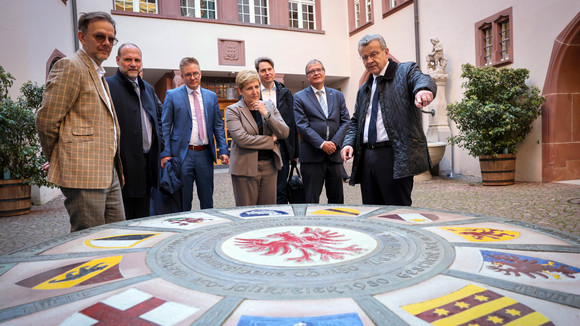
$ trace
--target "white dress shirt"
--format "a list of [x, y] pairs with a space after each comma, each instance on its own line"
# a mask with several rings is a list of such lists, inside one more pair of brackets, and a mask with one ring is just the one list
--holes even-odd
[[[383, 119], [381, 112], [380, 101], [378, 109], [376, 122], [377, 138], [376, 143], [381, 142], [388, 141], [389, 139], [387, 132], [384, 126]], [[372, 103], [373, 97], [375, 93], [376, 87], [376, 79], [379, 75], [375, 75], [374, 78], [371, 91], [371, 96], [368, 107], [366, 115], [363, 136], [363, 143], [368, 143], [368, 132], [370, 120], [370, 117], [372, 109]], [[388, 66], [388, 61], [387, 63], [381, 72], [379, 76], [384, 76], [385, 73]]]

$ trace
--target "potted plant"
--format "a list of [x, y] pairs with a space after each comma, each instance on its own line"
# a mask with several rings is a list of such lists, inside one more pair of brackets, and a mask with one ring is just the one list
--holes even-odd
[[45, 181], [46, 174], [40, 168], [45, 161], [39, 144], [35, 122], [35, 113], [41, 106], [43, 87], [29, 81], [20, 88], [21, 94], [15, 101], [10, 98], [8, 91], [13, 83], [14, 77], [0, 66], [0, 208], [0, 216], [6, 216], [24, 214], [29, 213], [31, 204], [30, 197], [30, 185], [51, 186]]
[[468, 80], [461, 85], [465, 90], [464, 97], [461, 101], [449, 104], [447, 108], [450, 119], [455, 122], [460, 134], [450, 138], [451, 143], [467, 149], [471, 156], [479, 157], [483, 184], [488, 185], [506, 185], [514, 183], [516, 145], [523, 141], [525, 137], [531, 130], [534, 122], [541, 113], [541, 108], [544, 98], [537, 87], [529, 87], [525, 82], [530, 72], [526, 69], [483, 67], [476, 67], [470, 64], [463, 64], [461, 77]]

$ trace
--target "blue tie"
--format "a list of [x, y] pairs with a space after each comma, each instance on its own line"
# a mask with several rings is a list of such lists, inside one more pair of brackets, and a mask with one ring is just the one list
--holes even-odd
[[378, 93], [379, 87], [378, 82], [377, 82], [372, 102], [371, 112], [368, 131], [368, 144], [373, 146], [376, 142], [377, 138], [377, 132], [376, 127], [378, 108]]

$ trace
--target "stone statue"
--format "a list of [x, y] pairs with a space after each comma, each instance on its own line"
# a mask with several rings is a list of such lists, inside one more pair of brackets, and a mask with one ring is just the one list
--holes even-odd
[[447, 60], [444, 55], [443, 50], [443, 45], [438, 38], [434, 38], [430, 40], [433, 45], [432, 52], [427, 55], [427, 64], [429, 69], [436, 70], [439, 66], [443, 70], [445, 70], [447, 64]]

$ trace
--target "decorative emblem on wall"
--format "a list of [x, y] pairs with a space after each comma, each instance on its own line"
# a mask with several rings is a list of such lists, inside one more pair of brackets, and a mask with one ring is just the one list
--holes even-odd
[[243, 40], [238, 40], [218, 39], [218, 50], [219, 64], [224, 65], [245, 66], [245, 48]]

